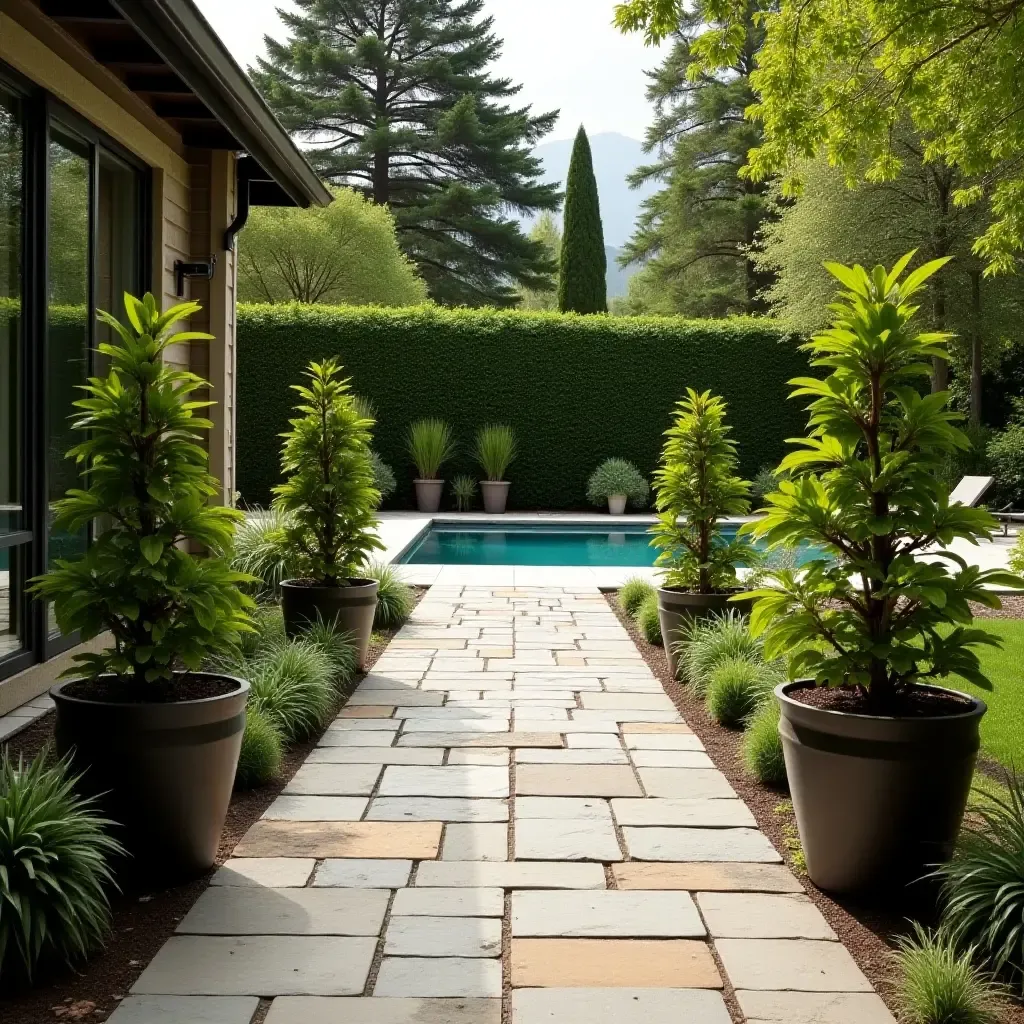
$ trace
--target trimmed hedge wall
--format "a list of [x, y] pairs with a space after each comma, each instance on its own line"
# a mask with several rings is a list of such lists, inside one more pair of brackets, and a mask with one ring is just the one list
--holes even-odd
[[[672, 407], [688, 386], [724, 395], [746, 476], [783, 456], [785, 438], [802, 433], [807, 419], [801, 404], [787, 400], [787, 380], [809, 369], [795, 339], [765, 320], [688, 321], [674, 318], [628, 318], [470, 309], [242, 305], [238, 311], [237, 416], [238, 487], [246, 503], [266, 503], [279, 475], [279, 433], [285, 429], [295, 395], [287, 385], [298, 382], [308, 360], [338, 355], [357, 392], [375, 402], [378, 415], [374, 447], [394, 469], [400, 486], [388, 506], [413, 508], [412, 468], [404, 445], [409, 423], [433, 415], [450, 421], [462, 450], [444, 470], [447, 480], [464, 471], [479, 476], [471, 455], [476, 428], [488, 422], [508, 422], [516, 430], [521, 452], [509, 471], [511, 508], [565, 509], [586, 507], [586, 480], [598, 463], [610, 456], [626, 457], [648, 475], [655, 468]], [[448, 490], [442, 508], [454, 507]]]

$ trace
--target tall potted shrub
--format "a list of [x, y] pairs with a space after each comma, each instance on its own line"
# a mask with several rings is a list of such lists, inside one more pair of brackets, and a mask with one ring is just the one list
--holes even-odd
[[927, 561], [916, 557], [935, 544], [945, 549], [956, 537], [976, 543], [996, 526], [989, 512], [949, 503], [941, 469], [945, 458], [969, 444], [948, 409], [946, 393], [924, 394], [932, 358], [946, 358], [946, 335], [913, 331], [914, 296], [945, 260], [931, 262], [903, 277], [911, 252], [891, 270], [826, 265], [843, 287], [832, 327], [805, 345], [826, 379], [796, 378], [794, 396], [809, 396], [809, 432], [779, 467], [793, 476], [768, 495], [766, 517], [746, 529], [772, 546], [808, 542], [828, 553], [801, 568], [768, 573], [773, 585], [753, 592], [752, 632], [764, 635], [766, 658], [788, 655], [791, 682], [777, 687], [786, 766], [810, 878], [823, 889], [847, 893], [919, 877], [926, 866], [949, 858], [969, 791], [985, 703], [935, 684], [952, 673], [988, 688], [974, 648], [999, 641], [971, 625], [970, 601], [998, 608], [999, 600], [987, 587], [1022, 587], [1024, 581], [1003, 570], [981, 570], [949, 551]]
[[239, 512], [209, 503], [218, 489], [201, 436], [212, 424], [194, 413], [214, 403], [194, 400], [193, 393], [209, 386], [195, 375], [172, 368], [161, 356], [170, 345], [211, 336], [192, 332], [173, 334], [172, 324], [199, 311], [198, 303], [181, 304], [161, 314], [152, 295], [124, 298], [130, 330], [106, 312], [97, 314], [121, 340], [98, 348], [111, 361], [108, 376], [89, 379], [72, 423], [83, 439], [69, 453], [84, 474], [84, 488], [71, 490], [55, 507], [55, 526], [73, 533], [93, 523], [98, 535], [80, 558], [59, 561], [31, 587], [36, 595], [50, 602], [63, 633], [78, 631], [83, 641], [109, 632], [112, 643], [101, 652], [76, 654], [70, 680], [50, 689], [57, 708], [56, 741], [60, 755], [70, 754], [87, 790], [104, 794], [104, 809], [124, 827], [124, 844], [148, 865], [159, 865], [176, 873], [199, 873], [213, 864], [231, 792], [244, 726], [248, 682], [200, 670], [206, 656], [232, 646], [249, 626], [249, 601], [240, 586], [251, 578], [230, 569], [226, 558]]
[[429, 418], [416, 421], [409, 428], [407, 447], [418, 474], [414, 482], [418, 511], [432, 514], [439, 510], [445, 481], [439, 477], [441, 465], [456, 452], [450, 425], [443, 420]]
[[484, 478], [480, 483], [485, 512], [492, 514], [501, 514], [505, 511], [510, 483], [504, 479], [509, 464], [515, 459], [518, 446], [511, 426], [497, 424], [484, 426], [479, 430], [476, 440], [476, 458], [484, 473]]
[[285, 543], [300, 577], [281, 582], [283, 616], [287, 633], [293, 637], [318, 620], [336, 623], [338, 628], [355, 636], [361, 667], [365, 665], [377, 600], [378, 581], [360, 576], [371, 551], [384, 547], [374, 531], [379, 494], [374, 487], [369, 443], [372, 421], [360, 415], [338, 362], [334, 359], [311, 363], [306, 374], [309, 384], [291, 385], [300, 398], [282, 449], [282, 466], [285, 482], [275, 488], [275, 507], [285, 514]]
[[657, 521], [651, 529], [653, 546], [661, 550], [654, 564], [664, 568], [664, 582], [658, 591], [659, 620], [669, 669], [674, 675], [677, 664], [677, 647], [689, 621], [725, 611], [738, 589], [737, 564], [754, 558], [750, 543], [721, 531], [720, 521], [723, 517], [744, 515], [749, 509], [749, 483], [736, 475], [736, 446], [725, 423], [726, 403], [719, 397], [689, 389], [685, 397], [677, 403], [674, 422], [667, 432], [661, 463], [654, 475]]

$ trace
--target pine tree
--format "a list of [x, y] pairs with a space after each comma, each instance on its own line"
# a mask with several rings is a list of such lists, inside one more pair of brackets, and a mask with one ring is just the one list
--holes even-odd
[[528, 107], [514, 107], [510, 102], [522, 88], [487, 71], [502, 49], [490, 17], [480, 17], [483, 0], [296, 0], [297, 10], [280, 12], [290, 37], [283, 43], [266, 38], [268, 56], [251, 74], [284, 125], [309, 144], [306, 153], [319, 172], [332, 183], [356, 188], [379, 205], [388, 204], [396, 220], [400, 244], [425, 279], [433, 299], [452, 304], [514, 304], [521, 288], [541, 287], [554, 266], [542, 245], [526, 237], [508, 211], [524, 214], [557, 208], [560, 198], [556, 186], [540, 182], [541, 164], [532, 154], [533, 146], [552, 129], [558, 112], [534, 116]]
[[598, 194], [588, 137], [581, 124], [575, 139], [568, 170], [559, 271], [558, 306], [561, 312], [598, 313], [607, 311], [606, 286], [606, 258]]
[[760, 272], [748, 255], [765, 215], [767, 185], [738, 176], [750, 150], [762, 138], [759, 126], [744, 119], [744, 109], [756, 99], [749, 80], [765, 30], [757, 15], [771, 9], [775, 0], [751, 0], [747, 7], [746, 38], [731, 67], [713, 74], [702, 69], [692, 44], [708, 27], [697, 8], [684, 12], [672, 47], [662, 66], [649, 75], [648, 97], [655, 106], [655, 118], [645, 137], [645, 151], [658, 153], [658, 160], [635, 171], [629, 182], [635, 188], [649, 181], [664, 181], [664, 187], [644, 202], [635, 232], [621, 258], [622, 265], [643, 264], [644, 268], [631, 280], [630, 299], [651, 298], [654, 311], [704, 317], [763, 311], [763, 291], [771, 282], [771, 275]]

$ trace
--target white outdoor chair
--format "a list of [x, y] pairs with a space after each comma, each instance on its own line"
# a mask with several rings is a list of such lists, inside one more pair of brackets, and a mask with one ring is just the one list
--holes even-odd
[[990, 476], [964, 476], [949, 496], [949, 505], [958, 503], [968, 507], [976, 506], [983, 496], [994, 482], [994, 478]]

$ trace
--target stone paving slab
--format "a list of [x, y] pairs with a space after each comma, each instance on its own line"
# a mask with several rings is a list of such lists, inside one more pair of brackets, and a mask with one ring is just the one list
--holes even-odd
[[672, 891], [603, 891], [520, 892], [512, 895], [512, 937], [605, 938], [683, 938], [702, 937], [707, 934], [693, 901], [687, 893]]
[[837, 936], [812, 901], [803, 894], [766, 894], [723, 892], [702, 892], [697, 894], [696, 899], [711, 935], [716, 938], [794, 938], [836, 940]]
[[413, 864], [411, 860], [388, 860], [331, 858], [323, 861], [318, 868], [313, 884], [316, 887], [335, 887], [385, 889], [399, 888], [408, 884]]
[[694, 891], [777, 892], [784, 893], [803, 893], [803, 886], [784, 864], [773, 864], [733, 862], [648, 863], [636, 861], [610, 865], [618, 889], [682, 889]]
[[536, 818], [563, 819], [587, 818], [611, 821], [611, 813], [609, 800], [595, 797], [518, 797], [515, 802], [516, 814], [517, 819]]
[[509, 749], [496, 748], [470, 749], [453, 748], [449, 751], [447, 765], [478, 765], [507, 767], [509, 763]]
[[623, 858], [611, 819], [603, 820], [586, 818], [566, 819], [522, 818], [516, 823], [515, 840], [515, 857], [519, 860], [541, 860], [564, 861], [587, 860], [603, 862], [614, 862]]
[[328, 888], [270, 888], [219, 886], [205, 890], [175, 930], [181, 934], [228, 935], [332, 935], [377, 936], [381, 930], [390, 896], [387, 890]]
[[544, 939], [514, 938], [511, 945], [512, 984], [514, 988], [681, 988], [722, 988], [722, 981], [707, 944], [701, 940], [589, 939]]
[[747, 827], [756, 828], [756, 821], [746, 805], [740, 799], [678, 799], [668, 798], [620, 799], [610, 801], [618, 825], [627, 826], [684, 826], [704, 828], [735, 827]]
[[525, 764], [517, 766], [515, 783], [516, 795], [554, 796], [637, 797], [643, 795], [629, 766], [587, 765], [539, 765]]
[[627, 732], [623, 726], [625, 746], [630, 750], [695, 751], [700, 751], [704, 750], [703, 744], [698, 737], [689, 732], [683, 733], [635, 733]]
[[307, 763], [298, 769], [283, 791], [284, 795], [359, 796], [370, 796], [381, 773], [382, 765], [369, 763], [344, 765]]
[[304, 821], [360, 821], [369, 803], [368, 799], [359, 797], [307, 796], [291, 796], [283, 795], [277, 797], [263, 815], [263, 820]]
[[355, 749], [343, 747], [318, 747], [313, 749], [308, 756], [306, 765], [323, 764], [366, 764], [383, 765], [392, 764], [415, 765], [441, 765], [444, 757], [444, 749], [418, 749], [374, 746]]
[[385, 957], [381, 965], [374, 991], [375, 996], [451, 997], [456, 996], [500, 998], [502, 989], [501, 966], [499, 960], [476, 958], [440, 958]]
[[361, 705], [359, 706], [347, 706], [341, 710], [338, 716], [339, 720], [358, 718], [387, 718], [392, 716], [395, 709], [394, 706], [374, 705]]
[[494, 861], [506, 861], [508, 857], [508, 839], [509, 831], [507, 825], [500, 823], [473, 823], [454, 823], [446, 825], [441, 855], [442, 860], [471, 861], [475, 860]]
[[340, 731], [324, 734], [318, 744], [318, 748], [326, 748], [335, 747], [342, 748], [365, 747], [381, 747], [397, 735], [393, 732], [385, 732], [369, 730], [360, 731]]
[[609, 747], [604, 749], [598, 748], [536, 749], [521, 749], [516, 751], [516, 764], [589, 764], [628, 765], [629, 761], [624, 750], [617, 748]]
[[285, 936], [220, 937], [184, 935], [170, 937], [132, 988], [132, 994], [199, 995], [357, 995], [363, 992], [378, 939], [369, 937]]
[[730, 1015], [722, 997], [718, 992], [701, 989], [643, 988], [560, 988], [532, 989], [516, 989], [512, 995], [512, 1024], [731, 1024]]
[[493, 798], [507, 798], [509, 794], [509, 774], [506, 768], [472, 765], [436, 767], [388, 766], [385, 770], [377, 793], [381, 797], [427, 796], [442, 797]]
[[702, 751], [694, 750], [667, 750], [635, 749], [631, 751], [632, 763], [638, 767], [649, 768], [714, 769], [714, 763], [708, 754]]
[[313, 872], [316, 862], [313, 858], [231, 858], [215, 872], [210, 881], [210, 885], [223, 886], [264, 886], [276, 888], [305, 886]]
[[265, 1024], [501, 1024], [501, 999], [441, 998], [426, 999], [418, 998], [282, 997], [273, 1001]]
[[372, 803], [366, 817], [367, 821], [386, 821], [499, 822], [508, 821], [509, 809], [506, 800], [485, 799], [429, 797], [377, 797]]
[[796, 939], [721, 939], [716, 942], [716, 947], [726, 970], [735, 988], [752, 990], [826, 992], [873, 992], [872, 987], [844, 946], [837, 942]]
[[496, 918], [439, 916], [391, 916], [386, 932], [384, 956], [443, 957], [500, 957], [502, 922]]
[[749, 1024], [841, 1024], [895, 1024], [895, 1020], [879, 996], [873, 993], [826, 993], [750, 991], [740, 990], [734, 994]]
[[501, 888], [417, 888], [400, 889], [396, 894], [392, 906], [392, 914], [402, 916], [463, 917], [502, 917], [504, 910], [504, 894]]
[[404, 859], [423, 859], [437, 857], [443, 825], [438, 821], [420, 822], [292, 822], [260, 820], [251, 827], [233, 852], [239, 857], [313, 857], [319, 859], [333, 857]]
[[602, 749], [610, 749], [621, 750], [622, 746], [619, 736], [615, 733], [586, 733], [567, 733], [566, 738], [567, 748]]
[[324, 737], [331, 737], [339, 733], [366, 731], [374, 731], [394, 733], [398, 731], [402, 723], [393, 717], [377, 718], [361, 717], [357, 719], [337, 719], [328, 726], [324, 733]]
[[600, 864], [572, 862], [484, 862], [429, 861], [421, 864], [415, 882], [416, 886], [467, 887], [493, 887], [507, 889], [604, 889], [606, 885], [604, 870]]
[[534, 731], [517, 731], [494, 734], [409, 732], [399, 736], [398, 743], [400, 747], [547, 747], [563, 747], [562, 735], [549, 731], [543, 731], [552, 723], [534, 723], [538, 728]]
[[201, 996], [127, 996], [107, 1019], [110, 1024], [183, 1024], [186, 1020], [190, 1024], [248, 1024], [259, 1005], [257, 997]]
[[647, 797], [682, 798], [736, 798], [737, 795], [723, 774], [716, 769], [646, 768], [637, 769]]
[[747, 861], [778, 864], [783, 859], [764, 835], [756, 829], [746, 828], [705, 829], [699, 828], [623, 827], [622, 831], [629, 854], [633, 859], [655, 861]]

